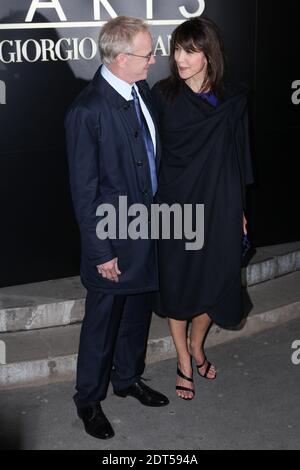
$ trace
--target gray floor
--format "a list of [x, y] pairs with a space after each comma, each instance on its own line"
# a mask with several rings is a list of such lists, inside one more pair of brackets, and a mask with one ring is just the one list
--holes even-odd
[[156, 409], [144, 407], [132, 398], [123, 399], [112, 395], [111, 389], [103, 407], [115, 430], [116, 436], [110, 441], [99, 441], [84, 433], [81, 422], [77, 417], [71, 398], [73, 391], [73, 383], [63, 383], [40, 387], [19, 389], [0, 392], [0, 448], [27, 449], [83, 449], [110, 450], [151, 449], [155, 450], [242, 449], [300, 449], [300, 365], [293, 365], [291, 358], [293, 353], [292, 344], [295, 340], [300, 340], [300, 318], [250, 337], [237, 340], [208, 349], [209, 358], [217, 365], [218, 377], [216, 381], [210, 382], [195, 375], [196, 397], [192, 402], [185, 402], [175, 397], [174, 387], [176, 364], [175, 360], [164, 361], [148, 366], [144, 376], [150, 380], [147, 384], [169, 395], [170, 406]]

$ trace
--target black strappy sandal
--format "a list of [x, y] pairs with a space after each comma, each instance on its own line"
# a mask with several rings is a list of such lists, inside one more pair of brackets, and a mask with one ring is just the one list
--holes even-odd
[[[189, 398], [185, 398], [178, 395], [176, 395], [180, 398], [188, 401], [193, 399], [195, 394], [195, 390], [185, 387], [176, 385], [176, 390], [183, 391], [185, 391], [193, 393], [193, 396]], [[192, 377], [188, 377], [183, 374], [177, 364], [177, 375], [183, 379], [192, 383], [193, 383], [193, 379]]]
[[[207, 359], [206, 356], [202, 365], [196, 365], [198, 372], [198, 373], [200, 376], [209, 380], [215, 380], [217, 375], [216, 370], [214, 377], [208, 377], [208, 375], [211, 369], [212, 365]], [[200, 373], [199, 368], [203, 368], [206, 362], [207, 364], [207, 368], [206, 366], [205, 372], [204, 374]]]

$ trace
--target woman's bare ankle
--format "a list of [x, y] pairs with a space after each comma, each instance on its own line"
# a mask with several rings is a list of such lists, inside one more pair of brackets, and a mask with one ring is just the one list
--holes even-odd
[[189, 354], [182, 356], [178, 356], [177, 359], [178, 365], [180, 370], [182, 371], [186, 370], [187, 371], [191, 371], [192, 368], [191, 363], [190, 355]]

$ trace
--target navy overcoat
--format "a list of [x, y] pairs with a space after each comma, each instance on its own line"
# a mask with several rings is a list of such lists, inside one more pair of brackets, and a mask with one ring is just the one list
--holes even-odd
[[[97, 207], [104, 203], [111, 203], [115, 208], [118, 215], [119, 196], [127, 196], [127, 204], [143, 203], [149, 209], [153, 200], [148, 160], [143, 138], [136, 115], [133, 101], [127, 101], [109, 85], [109, 83], [101, 76], [101, 66], [96, 73], [94, 78], [70, 106], [65, 121], [67, 148], [72, 198], [76, 217], [80, 229], [81, 239], [81, 279], [86, 289], [113, 294], [131, 294], [158, 290], [158, 283], [156, 241], [149, 239], [113, 239], [99, 240], [95, 229], [102, 216], [96, 216]], [[118, 256], [121, 274], [118, 283], [105, 279], [98, 273], [96, 266], [110, 260]], [[155, 111], [152, 106], [150, 91], [146, 82], [142, 81], [137, 83], [139, 90], [156, 126]], [[157, 152], [156, 163], [158, 168], [160, 158], [160, 144], [156, 127]], [[129, 223], [136, 217], [128, 218]]]

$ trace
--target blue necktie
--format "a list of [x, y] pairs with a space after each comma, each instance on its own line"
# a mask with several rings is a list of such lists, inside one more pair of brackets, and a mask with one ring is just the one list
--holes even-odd
[[144, 140], [147, 152], [149, 165], [150, 169], [152, 189], [153, 197], [157, 191], [157, 178], [155, 160], [155, 155], [153, 143], [150, 132], [148, 127], [147, 122], [141, 108], [140, 102], [136, 91], [134, 87], [132, 87], [132, 95], [138, 120], [141, 127]]

